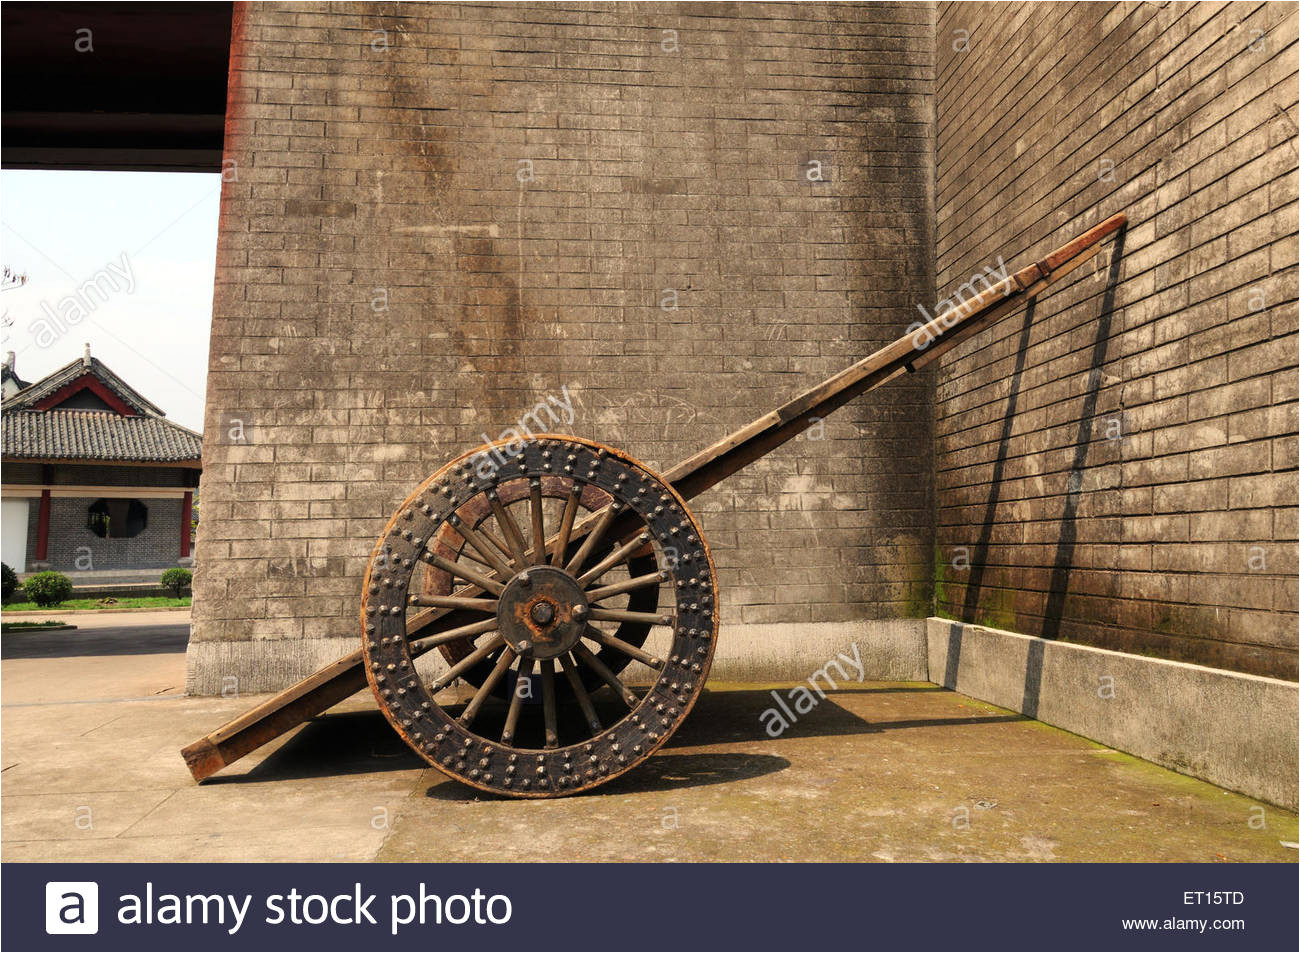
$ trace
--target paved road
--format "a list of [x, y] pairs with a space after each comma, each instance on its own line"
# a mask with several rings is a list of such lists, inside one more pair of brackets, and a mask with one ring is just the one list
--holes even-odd
[[5, 633], [0, 640], [0, 659], [4, 660], [4, 707], [42, 703], [149, 697], [182, 693], [185, 679], [185, 655], [190, 625], [189, 612], [156, 612], [51, 615], [78, 626], [77, 630]]
[[[76, 625], [78, 629], [47, 632], [13, 632], [5, 634], [0, 641], [0, 659], [13, 659], [183, 653], [187, 646], [190, 624], [189, 612], [147, 612], [143, 613], [115, 613], [99, 615], [52, 614], [48, 617]], [[36, 617], [24, 617], [23, 621], [37, 621]]]

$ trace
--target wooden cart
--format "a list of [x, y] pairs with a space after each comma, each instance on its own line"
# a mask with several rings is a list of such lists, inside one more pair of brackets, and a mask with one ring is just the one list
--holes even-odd
[[[1016, 309], [1093, 256], [1127, 221], [1119, 214], [659, 475], [621, 451], [576, 437], [546, 435], [476, 448], [456, 458], [416, 488], [397, 510], [374, 548], [362, 586], [359, 648], [181, 751], [198, 781], [369, 685], [381, 709], [399, 735], [429, 763], [468, 786], [512, 797], [557, 797], [591, 788], [629, 771], [663, 745], [685, 718], [704, 688], [718, 634], [718, 589], [710, 551], [687, 501], [781, 445], [851, 399], [936, 359], [961, 341]], [[418, 670], [415, 659], [437, 648], [449, 666], [431, 680]]]

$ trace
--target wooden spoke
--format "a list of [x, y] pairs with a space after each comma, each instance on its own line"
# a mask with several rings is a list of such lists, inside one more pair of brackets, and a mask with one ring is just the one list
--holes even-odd
[[601, 512], [595, 525], [586, 537], [576, 554], [565, 566], [566, 571], [573, 573], [583, 564], [618, 514], [620, 507], [615, 503], [608, 506]]
[[[418, 639], [425, 630], [430, 628], [437, 620], [448, 614], [451, 610], [445, 609], [423, 608], [413, 613], [408, 613], [406, 620], [406, 635], [408, 639]], [[457, 597], [470, 597], [480, 595], [479, 590], [474, 586], [464, 586], [456, 589], [451, 595]]]
[[[419, 609], [414, 611], [408, 611], [405, 626], [408, 643], [414, 652], [418, 647], [419, 640], [432, 636], [437, 636], [441, 630], [437, 626], [452, 611], [441, 609]], [[476, 627], [483, 623], [475, 623]]]
[[498, 574], [502, 578], [511, 578], [514, 574], [514, 570], [495, 553], [490, 549], [489, 545], [477, 531], [462, 520], [458, 520], [453, 526], [462, 536]]
[[[462, 546], [456, 557], [458, 559], [462, 558], [470, 560], [482, 566], [490, 566], [481, 556], [475, 554], [475, 551], [468, 547]], [[431, 539], [430, 546], [434, 542]]]
[[567, 549], [577, 509], [584, 485], [576, 480], [566, 500], [561, 520], [560, 528], [551, 557], [551, 566], [561, 566], [564, 560], [564, 555]]
[[508, 562], [513, 562], [515, 558], [508, 543], [503, 541], [484, 523], [480, 523], [477, 529], [484, 537]]
[[[500, 739], [503, 744], [510, 745], [513, 741], [514, 736], [523, 704], [523, 699], [519, 692], [519, 682], [516, 681], [507, 715], [505, 725]], [[518, 679], [527, 679], [530, 683], [529, 688], [531, 694], [531, 681], [534, 664], [532, 659], [524, 658], [520, 660]]]
[[420, 596], [414, 595], [409, 597], [409, 604], [413, 606], [424, 607], [469, 610], [495, 613], [497, 608], [497, 600], [460, 597], [456, 596]]
[[594, 581], [631, 555], [634, 551], [645, 546], [650, 541], [650, 533], [642, 532], [632, 539], [617, 547], [602, 560], [577, 579], [578, 583], [584, 587]]
[[573, 654], [596, 673], [600, 678], [616, 692], [629, 708], [635, 709], [640, 701], [632, 691], [620, 681], [618, 677], [584, 645], [580, 642], [573, 647]]
[[583, 636], [610, 647], [656, 670], [663, 670], [665, 665], [664, 661], [625, 641], [588, 624]]
[[662, 570], [646, 574], [623, 581], [588, 591], [585, 595], [589, 602], [594, 602], [636, 589], [657, 585], [668, 578], [668, 571]]
[[499, 496], [494, 492], [488, 493], [488, 499], [498, 524], [502, 528], [517, 566], [522, 569], [529, 564], [526, 548], [520, 531], [514, 519], [500, 501]]
[[660, 613], [650, 613], [592, 607], [589, 611], [591, 621], [612, 621], [642, 623], [653, 625], [666, 625], [671, 624], [671, 616]]
[[560, 655], [561, 666], [576, 697], [593, 736], [602, 730], [602, 725], [595, 711], [589, 696], [569, 654]]
[[467, 727], [472, 724], [482, 705], [504, 675], [509, 666], [517, 656], [511, 647], [506, 646], [498, 658], [494, 667], [488, 676], [479, 687], [475, 694], [460, 716], [459, 721]]
[[504, 644], [504, 640], [501, 636], [496, 635], [477, 648], [463, 659], [454, 665], [429, 685], [430, 694], [435, 694], [449, 685], [467, 671], [488, 657], [495, 649]]
[[413, 641], [410, 646], [412, 652], [423, 651], [468, 637], [472, 637], [494, 631], [497, 627], [498, 623], [496, 619], [490, 619], [475, 623], [462, 626]]
[[541, 481], [538, 479], [530, 482], [531, 521], [533, 547], [532, 564], [537, 565], [544, 565], [546, 561], [546, 538], [544, 526]]
[[558, 747], [558, 735], [556, 725], [556, 702], [554, 680], [554, 669], [553, 660], [547, 659], [541, 662], [541, 672], [545, 735], [545, 748], [552, 748]]
[[455, 577], [459, 577], [482, 589], [495, 595], [499, 595], [504, 590], [504, 585], [499, 581], [484, 575], [471, 568], [444, 558], [434, 553], [426, 552], [424, 556], [425, 561]]

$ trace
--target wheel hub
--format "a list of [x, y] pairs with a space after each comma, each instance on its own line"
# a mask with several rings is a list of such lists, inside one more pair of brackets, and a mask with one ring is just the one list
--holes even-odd
[[587, 625], [589, 606], [583, 590], [573, 576], [561, 569], [547, 566], [535, 566], [514, 575], [500, 596], [497, 613], [500, 633], [516, 654], [533, 659], [551, 659], [568, 652], [578, 643]]

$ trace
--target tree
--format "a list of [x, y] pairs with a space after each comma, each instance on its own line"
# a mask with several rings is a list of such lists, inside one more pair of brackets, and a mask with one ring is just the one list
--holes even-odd
[[[7, 266], [3, 266], [3, 275], [0, 281], [0, 291], [9, 291], [21, 287], [27, 283], [28, 277], [25, 273], [19, 273]], [[5, 311], [0, 317], [0, 321], [5, 329], [13, 325], [13, 321]]]

